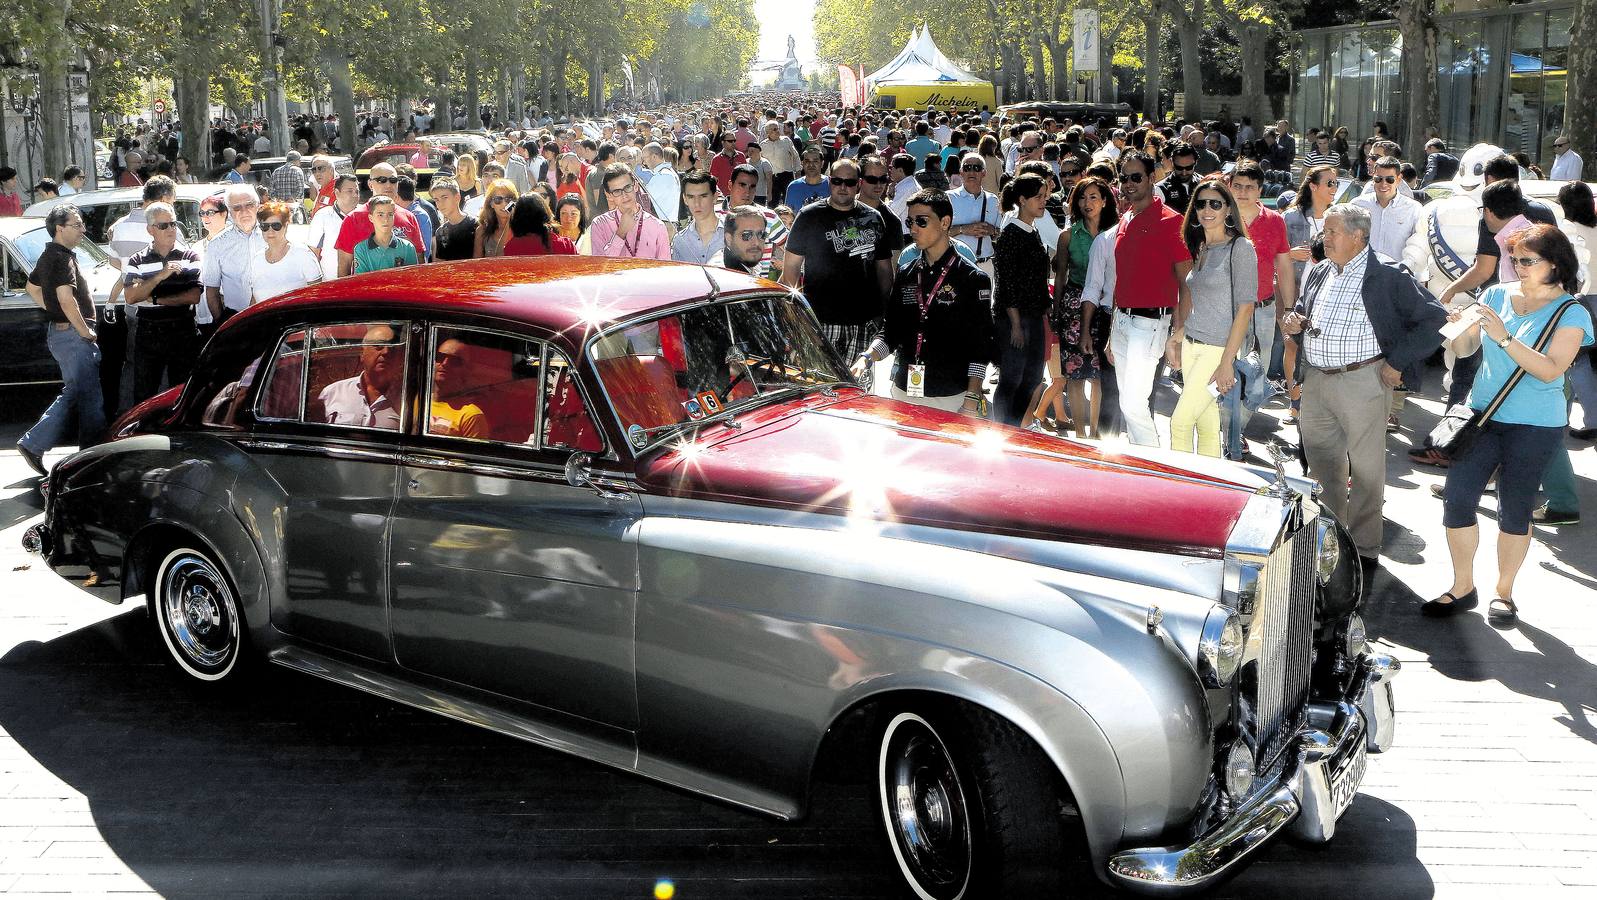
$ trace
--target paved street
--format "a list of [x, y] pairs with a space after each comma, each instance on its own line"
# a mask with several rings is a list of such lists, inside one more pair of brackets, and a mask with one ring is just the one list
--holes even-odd
[[[275, 673], [265, 694], [221, 702], [199, 699], [163, 668], [143, 610], [108, 606], [57, 578], [17, 545], [41, 503], [31, 475], [11, 446], [46, 396], [5, 394], [0, 425], [0, 777], [0, 894], [147, 894], [175, 897], [513, 894], [522, 897], [647, 898], [659, 878], [674, 879], [677, 898], [895, 896], [885, 855], [859, 788], [827, 785], [809, 822], [776, 823], [625, 775], [299, 675]], [[1330, 846], [1312, 850], [1278, 843], [1217, 897], [1532, 897], [1597, 895], [1597, 454], [1585, 444], [1574, 455], [1587, 524], [1540, 530], [1519, 584], [1522, 624], [1506, 632], [1489, 627], [1481, 612], [1438, 623], [1418, 617], [1418, 603], [1448, 587], [1449, 576], [1438, 501], [1429, 494], [1440, 470], [1412, 470], [1402, 450], [1436, 420], [1437, 401], [1411, 400], [1389, 458], [1386, 563], [1366, 612], [1373, 635], [1403, 661], [1396, 749], [1370, 760], [1367, 781]], [[1495, 540], [1489, 496], [1483, 518], [1483, 558]], [[1490, 586], [1489, 562], [1477, 570]]]

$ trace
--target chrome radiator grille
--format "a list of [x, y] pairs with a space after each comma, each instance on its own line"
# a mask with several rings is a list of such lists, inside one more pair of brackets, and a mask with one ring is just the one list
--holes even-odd
[[1301, 722], [1309, 688], [1313, 633], [1315, 530], [1311, 527], [1301, 528], [1271, 554], [1259, 583], [1258, 611], [1253, 624], [1261, 638], [1258, 672], [1257, 697], [1255, 706], [1261, 765], [1273, 762]]

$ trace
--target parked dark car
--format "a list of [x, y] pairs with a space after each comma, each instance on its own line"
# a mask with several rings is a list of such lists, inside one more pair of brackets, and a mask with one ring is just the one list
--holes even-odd
[[[59, 369], [46, 344], [46, 320], [44, 312], [26, 293], [27, 279], [49, 239], [42, 216], [0, 217], [0, 386], [59, 382]], [[119, 273], [109, 265], [107, 255], [91, 241], [82, 241], [76, 249], [78, 263], [90, 282], [92, 296], [97, 306], [102, 308]]]

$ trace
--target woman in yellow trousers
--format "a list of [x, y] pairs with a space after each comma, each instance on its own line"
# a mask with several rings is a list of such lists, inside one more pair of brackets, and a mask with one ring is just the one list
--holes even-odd
[[1173, 332], [1166, 347], [1167, 362], [1183, 372], [1183, 392], [1171, 418], [1171, 448], [1211, 456], [1221, 456], [1219, 401], [1235, 382], [1235, 361], [1247, 337], [1257, 291], [1257, 258], [1234, 197], [1222, 182], [1206, 181], [1194, 193], [1183, 221], [1183, 236], [1195, 261], [1187, 280], [1189, 299], [1182, 298], [1182, 326]]

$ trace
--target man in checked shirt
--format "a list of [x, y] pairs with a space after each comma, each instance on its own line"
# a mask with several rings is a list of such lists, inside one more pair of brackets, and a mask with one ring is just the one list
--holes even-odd
[[1439, 347], [1446, 314], [1440, 303], [1403, 270], [1381, 262], [1369, 249], [1371, 218], [1368, 210], [1353, 204], [1337, 204], [1327, 211], [1323, 236], [1326, 258], [1305, 272], [1303, 288], [1294, 311], [1283, 316], [1282, 331], [1301, 342], [1305, 370], [1299, 428], [1309, 472], [1322, 485], [1325, 504], [1350, 531], [1367, 573], [1377, 564], [1381, 546], [1386, 465], [1385, 424], [1393, 387], [1405, 382], [1417, 390], [1425, 359]]

